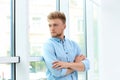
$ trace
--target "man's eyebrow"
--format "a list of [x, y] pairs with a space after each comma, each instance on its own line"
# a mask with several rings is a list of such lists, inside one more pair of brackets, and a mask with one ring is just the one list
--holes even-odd
[[51, 24], [48, 24], [48, 26], [51, 26]]

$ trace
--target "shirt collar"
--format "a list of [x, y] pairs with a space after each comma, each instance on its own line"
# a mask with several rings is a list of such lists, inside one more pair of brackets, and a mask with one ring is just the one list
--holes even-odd
[[55, 41], [59, 42], [63, 41], [64, 43], [65, 39], [65, 35], [63, 40], [59, 38], [53, 37], [52, 36], [51, 40], [55, 40]]

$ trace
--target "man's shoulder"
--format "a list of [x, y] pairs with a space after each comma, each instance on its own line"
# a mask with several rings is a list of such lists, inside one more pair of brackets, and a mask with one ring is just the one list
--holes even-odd
[[73, 40], [68, 38], [66, 38], [66, 41], [71, 43], [73, 44], [77, 43]]
[[78, 48], [79, 44], [77, 42], [71, 39], [66, 39], [67, 43], [75, 47], [77, 46]]
[[44, 41], [43, 45], [45, 46], [46, 45], [50, 45], [50, 46], [54, 44], [54, 41], [50, 38], [49, 38], [45, 41]]

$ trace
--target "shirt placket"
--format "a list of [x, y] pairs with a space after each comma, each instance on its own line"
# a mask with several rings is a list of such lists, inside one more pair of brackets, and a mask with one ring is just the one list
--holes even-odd
[[69, 55], [68, 52], [67, 47], [66, 49], [65, 41], [62, 40], [62, 45], [64, 50], [66, 54], [65, 53], [67, 61], [68, 62], [70, 62], [69, 56], [67, 55]]

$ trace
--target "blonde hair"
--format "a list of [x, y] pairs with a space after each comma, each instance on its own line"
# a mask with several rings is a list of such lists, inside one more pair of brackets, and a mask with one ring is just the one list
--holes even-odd
[[66, 17], [64, 13], [59, 11], [55, 11], [53, 12], [52, 12], [47, 16], [48, 20], [55, 19], [61, 19], [63, 23], [66, 23]]

